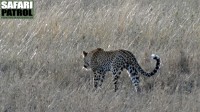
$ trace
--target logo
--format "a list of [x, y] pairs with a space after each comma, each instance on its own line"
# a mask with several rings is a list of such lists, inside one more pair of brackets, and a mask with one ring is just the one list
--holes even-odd
[[33, 18], [34, 14], [34, 5], [33, 0], [15, 0], [17, 1], [13, 0], [12, 1], [10, 0], [2, 0], [0, 1], [1, 3], [1, 18], [4, 19], [8, 19], [6, 18], [11, 19], [11, 18], [16, 19], [29, 19]]

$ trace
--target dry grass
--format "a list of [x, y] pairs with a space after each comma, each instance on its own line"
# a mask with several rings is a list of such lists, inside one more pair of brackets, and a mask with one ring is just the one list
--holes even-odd
[[[166, 112], [200, 112], [200, 94], [200, 47], [199, 49], [200, 41], [200, 0], [149, 0], [89, 0], [42, 0], [35, 2], [36, 6], [36, 14], [34, 20], [0, 20], [0, 111], [3, 112], [92, 112]], [[125, 49], [129, 50], [135, 54], [140, 64], [145, 70], [150, 71], [156, 64], [149, 59], [152, 52], [160, 55], [162, 62], [162, 67], [158, 74], [150, 78], [145, 77], [141, 75], [141, 86], [144, 91], [140, 94], [136, 94], [133, 90], [130, 80], [125, 72], [121, 76], [120, 90], [117, 93], [113, 92], [112, 75], [108, 74], [102, 88], [95, 91], [93, 89], [92, 76], [92, 72], [82, 71], [82, 63], [81, 53], [84, 49], [88, 51], [97, 47], [101, 47], [107, 50], [116, 49]]]

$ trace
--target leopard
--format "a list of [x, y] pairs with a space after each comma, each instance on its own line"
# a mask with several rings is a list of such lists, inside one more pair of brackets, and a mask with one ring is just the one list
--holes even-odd
[[139, 73], [143, 74], [145, 76], [150, 77], [156, 74], [160, 68], [160, 58], [158, 55], [154, 54], [151, 55], [152, 59], [156, 60], [156, 65], [152, 72], [146, 72], [139, 64], [134, 54], [131, 52], [127, 50], [122, 49], [114, 50], [107, 51], [101, 48], [97, 48], [88, 52], [84, 51], [82, 53], [83, 59], [84, 61], [83, 68], [92, 70], [92, 71], [94, 74], [93, 83], [94, 81], [94, 88], [102, 87], [101, 86], [105, 78], [105, 74], [110, 71], [113, 75], [114, 91], [116, 92], [119, 88], [119, 80], [121, 72], [125, 69], [129, 75], [130, 78], [133, 86], [133, 89], [137, 92], [141, 92], [141, 89], [139, 85], [140, 81], [138, 72]]

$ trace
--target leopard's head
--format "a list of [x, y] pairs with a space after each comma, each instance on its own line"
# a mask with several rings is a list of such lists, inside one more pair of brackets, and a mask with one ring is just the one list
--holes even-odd
[[90, 67], [91, 57], [89, 53], [85, 51], [83, 51], [82, 54], [84, 62], [83, 66], [85, 69], [89, 69]]
[[97, 48], [89, 52], [84, 51], [83, 50], [82, 55], [84, 62], [83, 68], [87, 69], [91, 69], [91, 62], [92, 58], [95, 58], [95, 54], [99, 52], [104, 51], [102, 48]]

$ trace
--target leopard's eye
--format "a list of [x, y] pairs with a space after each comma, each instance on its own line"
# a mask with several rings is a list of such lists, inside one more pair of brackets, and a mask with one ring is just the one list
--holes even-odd
[[87, 68], [86, 64], [85, 66], [84, 64], [84, 68]]

